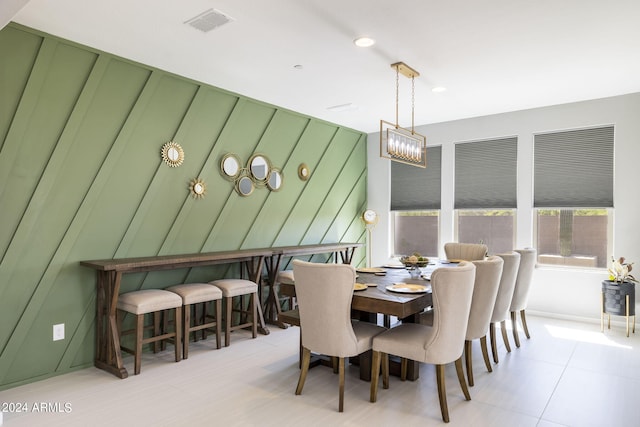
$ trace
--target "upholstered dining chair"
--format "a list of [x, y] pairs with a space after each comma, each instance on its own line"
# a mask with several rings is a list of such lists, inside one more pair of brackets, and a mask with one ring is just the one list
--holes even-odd
[[492, 372], [492, 368], [488, 353], [486, 336], [489, 328], [492, 313], [499, 287], [504, 263], [503, 259], [498, 256], [491, 256], [484, 260], [480, 260], [472, 261], [476, 268], [476, 272], [468, 325], [465, 340], [465, 358], [469, 387], [474, 385], [472, 358], [472, 342], [475, 338], [480, 340], [481, 349], [486, 368], [488, 372]]
[[529, 293], [532, 282], [533, 272], [535, 267], [537, 252], [535, 248], [515, 249], [521, 256], [520, 264], [516, 280], [515, 288], [510, 307], [512, 326], [512, 330], [516, 347], [520, 347], [517, 320], [517, 313], [520, 312], [523, 329], [527, 340], [530, 336], [526, 321], [525, 312], [527, 305]]
[[454, 361], [459, 382], [466, 400], [471, 400], [464, 376], [462, 364], [462, 357], [472, 298], [476, 267], [470, 262], [461, 262], [457, 267], [438, 268], [431, 274], [431, 281], [434, 310], [433, 327], [415, 323], [404, 323], [378, 335], [373, 339], [372, 374], [370, 401], [376, 402], [380, 368], [382, 364], [383, 388], [389, 388], [389, 372], [388, 363], [389, 353], [402, 358], [401, 377], [406, 371], [406, 359], [435, 365], [440, 406], [443, 422], [449, 422], [445, 383], [445, 365]]
[[447, 259], [452, 260], [464, 260], [468, 261], [481, 260], [486, 257], [488, 249], [487, 245], [483, 244], [448, 242], [450, 243], [445, 243], [444, 248]]
[[356, 276], [354, 267], [348, 264], [328, 264], [312, 263], [300, 260], [293, 260], [293, 267], [300, 322], [301, 339], [303, 352], [302, 366], [295, 394], [301, 394], [309, 368], [311, 352], [338, 358], [339, 390], [339, 413], [344, 411], [345, 358], [356, 356], [371, 349], [373, 337], [386, 329], [371, 323], [357, 321], [350, 318], [352, 297]]
[[498, 254], [504, 261], [503, 270], [497, 295], [492, 314], [489, 328], [493, 359], [495, 363], [499, 362], [498, 357], [495, 328], [499, 322], [505, 347], [507, 352], [511, 352], [510, 346], [506, 330], [506, 321], [509, 317], [509, 311], [517, 277], [521, 255], [517, 252], [513, 251], [509, 253]]

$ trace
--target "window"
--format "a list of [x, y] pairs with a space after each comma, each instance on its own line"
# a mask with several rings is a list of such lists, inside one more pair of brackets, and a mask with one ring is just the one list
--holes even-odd
[[469, 243], [485, 243], [491, 254], [513, 251], [515, 236], [515, 209], [517, 205], [517, 137], [506, 138], [455, 144], [455, 190], [454, 207], [456, 211], [457, 227], [456, 238], [458, 242]]
[[507, 209], [502, 210], [461, 210], [457, 211], [457, 241], [465, 243], [483, 243], [487, 245], [490, 254], [495, 254], [513, 251], [514, 246], [515, 226], [515, 210]]
[[609, 209], [537, 209], [537, 234], [538, 262], [542, 264], [558, 265], [578, 267], [591, 267], [606, 268], [608, 259], [607, 247], [609, 224]]
[[427, 169], [421, 168], [397, 162], [391, 162], [391, 204], [390, 209], [394, 214], [393, 240], [394, 246], [392, 250], [394, 255], [405, 255], [417, 252], [425, 256], [432, 256], [437, 257], [439, 242], [439, 212], [441, 201], [441, 146], [427, 147]]
[[613, 200], [613, 160], [614, 126], [602, 127], [534, 135], [534, 206], [536, 210], [536, 233], [539, 263], [576, 267], [592, 267], [605, 268], [610, 257], [610, 241]]
[[394, 219], [394, 255], [407, 255], [415, 253], [419, 253], [424, 256], [438, 258], [439, 234], [439, 210], [432, 210], [428, 211], [411, 211], [395, 212]]

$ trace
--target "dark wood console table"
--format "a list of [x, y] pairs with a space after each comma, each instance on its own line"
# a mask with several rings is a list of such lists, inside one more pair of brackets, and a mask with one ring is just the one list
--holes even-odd
[[[107, 371], [121, 378], [125, 378], [129, 375], [123, 364], [120, 342], [116, 321], [116, 311], [121, 282], [123, 274], [131, 273], [197, 267], [238, 262], [243, 263], [249, 275], [249, 279], [259, 284], [265, 258], [272, 255], [272, 249], [250, 249], [245, 250], [179, 255], [174, 255], [117, 259], [82, 261], [81, 265], [95, 269], [97, 273], [97, 291], [96, 306], [97, 310], [96, 327], [96, 353], [94, 363], [96, 367]], [[258, 304], [258, 311], [260, 323], [259, 329], [262, 334], [269, 334], [265, 324], [260, 304]]]

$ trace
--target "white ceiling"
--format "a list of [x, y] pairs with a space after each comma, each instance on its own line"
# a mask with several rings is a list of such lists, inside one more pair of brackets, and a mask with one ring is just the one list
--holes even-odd
[[[13, 17], [14, 21], [48, 33], [257, 99], [365, 132], [377, 131], [380, 119], [395, 122], [395, 72], [389, 65], [400, 60], [422, 73], [416, 80], [415, 121], [417, 125], [617, 95], [640, 91], [640, 1], [636, 0], [285, 0], [31, 0]], [[206, 34], [183, 23], [189, 19], [213, 7], [236, 20]], [[410, 127], [410, 79], [400, 76], [400, 126]], [[357, 48], [352, 41], [360, 35], [369, 35], [378, 42], [371, 48]], [[344, 104], [354, 104], [349, 111], [335, 112], [326, 108]], [[431, 93], [434, 86], [446, 86], [445, 93]]]

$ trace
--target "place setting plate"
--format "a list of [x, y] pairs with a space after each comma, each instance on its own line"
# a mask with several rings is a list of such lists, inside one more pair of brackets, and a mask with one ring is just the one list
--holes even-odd
[[406, 268], [404, 264], [386, 264], [382, 267], [393, 269], [402, 269]]
[[402, 293], [408, 293], [412, 294], [415, 293], [423, 293], [428, 292], [428, 287], [424, 285], [400, 283], [390, 285], [386, 286], [386, 289], [393, 292]]
[[368, 289], [368, 288], [367, 284], [355, 283], [354, 286], [354, 291], [362, 291]]
[[387, 271], [383, 268], [377, 267], [363, 267], [361, 268], [357, 268], [356, 271], [362, 273], [384, 273]]

